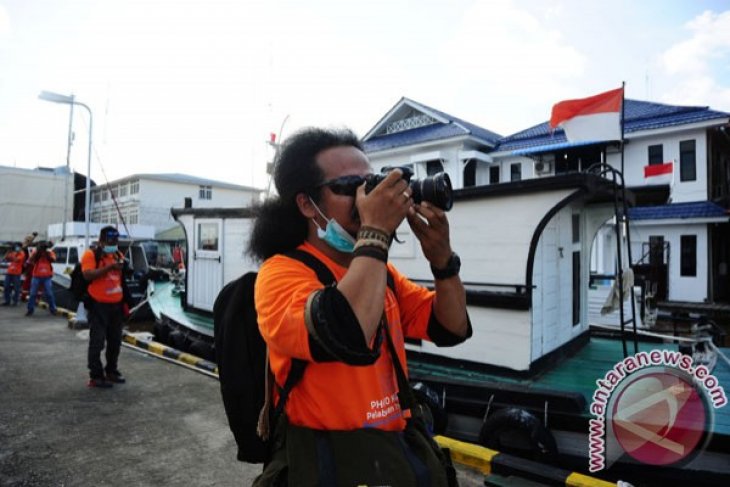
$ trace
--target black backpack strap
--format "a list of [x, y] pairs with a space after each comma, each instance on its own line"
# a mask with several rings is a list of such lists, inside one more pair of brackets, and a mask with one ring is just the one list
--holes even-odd
[[[306, 361], [299, 359], [292, 359], [289, 373], [283, 386], [279, 388], [280, 399], [275, 408], [274, 413], [275, 418], [283, 411], [288, 398], [289, 394], [293, 388], [302, 378], [307, 365]], [[336, 282], [333, 274], [322, 262], [310, 253], [300, 249], [296, 249], [283, 255], [299, 261], [315, 271], [319, 281], [326, 286], [330, 285]]]
[[[315, 271], [319, 281], [326, 286], [333, 285], [336, 281], [334, 276], [327, 266], [312, 254], [300, 249], [295, 249], [283, 255], [299, 261]], [[280, 399], [274, 410], [276, 418], [283, 411], [289, 394], [293, 388], [302, 378], [307, 365], [306, 361], [299, 359], [292, 359], [291, 368], [283, 387], [279, 388]], [[395, 285], [393, 276], [388, 269], [387, 278], [387, 285], [395, 294]], [[400, 371], [405, 380], [405, 384], [409, 384], [401, 367]], [[390, 336], [386, 329], [386, 336]], [[397, 355], [394, 360], [397, 362]], [[390, 346], [392, 349], [392, 342]]]

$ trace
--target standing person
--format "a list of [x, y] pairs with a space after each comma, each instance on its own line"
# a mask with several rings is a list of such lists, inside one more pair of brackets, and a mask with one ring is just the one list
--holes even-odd
[[[329, 476], [327, 485], [446, 485], [446, 468], [415, 454], [417, 446], [408, 440], [408, 413], [400, 409], [396, 362], [407, 372], [404, 337], [428, 340], [439, 346], [457, 345], [472, 335], [466, 308], [465, 290], [459, 277], [459, 259], [450, 247], [447, 215], [430, 203], [414, 204], [409, 186], [398, 169], [391, 172], [367, 194], [363, 183], [373, 171], [357, 137], [349, 130], [336, 131], [310, 128], [293, 135], [283, 146], [274, 169], [278, 197], [267, 200], [259, 209], [249, 245], [250, 254], [263, 262], [255, 286], [255, 300], [260, 331], [268, 346], [270, 366], [279, 392], [296, 358], [307, 362], [301, 379], [288, 394], [282, 417], [274, 429], [275, 452], [254, 486], [287, 484], [300, 485]], [[415, 284], [386, 262], [392, 234], [406, 218], [434, 274], [435, 292]], [[323, 263], [336, 278], [336, 285], [324, 287], [310, 267], [284, 254], [295, 249], [305, 251]], [[345, 439], [347, 446], [335, 446], [329, 432], [358, 432], [390, 438], [373, 444], [373, 436]], [[386, 283], [391, 274], [394, 290]]]
[[22, 251], [20, 242], [14, 242], [12, 250], [7, 253], [4, 258], [9, 264], [4, 282], [4, 299], [3, 306], [7, 306], [11, 304], [11, 288], [12, 290], [12, 305], [17, 306], [19, 301], [21, 288], [21, 276], [23, 271], [23, 267], [26, 257], [25, 253]]
[[[87, 385], [91, 387], [107, 388], [112, 387], [114, 383], [121, 384], [127, 381], [118, 369], [118, 359], [121, 348], [124, 298], [123, 287], [123, 256], [118, 249], [119, 232], [113, 227], [107, 226], [101, 229], [97, 249], [87, 249], [82, 257], [81, 263], [84, 279], [89, 280], [87, 306], [89, 327], [88, 366], [90, 378]], [[106, 367], [102, 365], [100, 355], [106, 343]]]
[[21, 250], [25, 256], [25, 262], [23, 272], [26, 278], [22, 280], [21, 291], [21, 299], [25, 299], [28, 297], [32, 278], [32, 267], [29, 263], [30, 252], [29, 249], [30, 246], [36, 238], [38, 234], [37, 232], [33, 232], [24, 238], [21, 246]]
[[43, 294], [49, 306], [49, 310], [52, 315], [56, 314], [56, 308], [55, 299], [52, 287], [52, 281], [53, 271], [52, 264], [56, 259], [55, 253], [50, 249], [52, 242], [42, 241], [37, 244], [37, 249], [29, 256], [28, 263], [32, 270], [32, 277], [28, 299], [26, 316], [32, 316], [34, 312], [39, 288], [43, 288]]

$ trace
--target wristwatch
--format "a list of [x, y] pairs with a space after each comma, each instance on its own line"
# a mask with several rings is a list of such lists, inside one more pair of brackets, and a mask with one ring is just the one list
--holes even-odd
[[430, 267], [435, 280], [447, 279], [459, 274], [461, 263], [460, 257], [453, 251], [447, 263], [446, 267], [439, 269], [435, 268], [432, 264]]

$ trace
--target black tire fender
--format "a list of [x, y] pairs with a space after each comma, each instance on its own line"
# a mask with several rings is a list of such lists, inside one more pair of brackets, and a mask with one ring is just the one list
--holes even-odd
[[[513, 454], [538, 460], [548, 460], [554, 458], [558, 453], [557, 444], [552, 434], [535, 415], [521, 408], [509, 407], [497, 411], [484, 422], [479, 435], [479, 443], [484, 446], [505, 453]], [[505, 443], [505, 436], [511, 433], [527, 439], [528, 445], [524, 447], [513, 447]]]
[[446, 412], [439, 403], [439, 396], [432, 388], [421, 382], [416, 382], [412, 384], [412, 390], [417, 401], [426, 407], [425, 409], [427, 426], [434, 435], [439, 435], [445, 433], [448, 423], [448, 416]]

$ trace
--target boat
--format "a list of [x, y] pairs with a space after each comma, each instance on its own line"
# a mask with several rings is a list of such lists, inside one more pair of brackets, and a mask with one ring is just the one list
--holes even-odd
[[[137, 307], [130, 319], [141, 321], [153, 319], [153, 314], [146, 303], [148, 282], [156, 280], [169, 280], [177, 266], [174, 260], [172, 250], [177, 242], [154, 239], [154, 227], [142, 225], [130, 225], [129, 233], [121, 232], [118, 245], [132, 272], [125, 280], [132, 299], [132, 308]], [[58, 306], [70, 310], [77, 310], [79, 303], [70, 291], [71, 273], [85, 251], [85, 238], [82, 234], [81, 223], [67, 223], [67, 236], [61, 239], [60, 224], [49, 225], [48, 235], [52, 241], [58, 237], [52, 248], [57, 257], [52, 266], [54, 273], [52, 279], [55, 299]], [[92, 235], [97, 235], [103, 224], [94, 223], [91, 231]], [[95, 246], [95, 236], [91, 241], [91, 248]]]
[[[630, 235], [623, 233], [632, 196], [615, 170], [602, 165], [590, 171], [454, 190], [455, 204], [449, 215], [452, 247], [461, 254], [462, 272], [474, 334], [470, 340], [454, 348], [439, 348], [425, 342], [410, 341], [406, 344], [410, 379], [427, 398], [437, 432], [526, 458], [614, 480], [620, 479], [647, 485], [680, 481], [698, 485], [727, 485], [730, 478], [730, 410], [722, 402], [724, 385], [730, 384], [730, 350], [712, 330], [698, 328], [692, 337], [653, 336], [639, 325], [636, 302], [624, 303], [623, 280], [626, 273], [617, 272], [618, 324], [609, 330], [594, 330], [589, 319], [590, 258], [594, 237], [607, 221], [617, 222], [617, 269], [628, 269]], [[173, 335], [181, 346], [212, 345], [212, 304], [223, 285], [257, 266], [245, 257], [244, 246], [253, 221], [251, 209], [173, 208], [172, 216], [184, 226], [189, 249], [184, 280], [156, 288], [152, 307], [159, 308], [160, 323], [155, 335], [162, 340]], [[634, 396], [649, 395], [645, 386], [650, 372], [680, 388], [694, 393], [695, 405], [705, 418], [694, 444], [676, 446], [688, 454], [668, 461], [636, 455], [642, 444], [662, 448], [667, 439], [619, 415], [640, 403]], [[430, 270], [406, 224], [397, 231], [401, 244], [393, 244], [388, 258], [409, 278], [426, 286], [434, 286]], [[655, 352], [670, 362], [639, 367], [634, 375], [625, 372], [608, 392], [599, 385], [617, 368]], [[678, 365], [689, 361], [694, 371], [700, 370], [714, 381], [710, 390], [696, 385]], [[688, 402], [667, 404], [670, 413], [680, 411]], [[637, 448], [636, 434], [649, 434]], [[672, 432], [674, 417], [662, 426]]]

